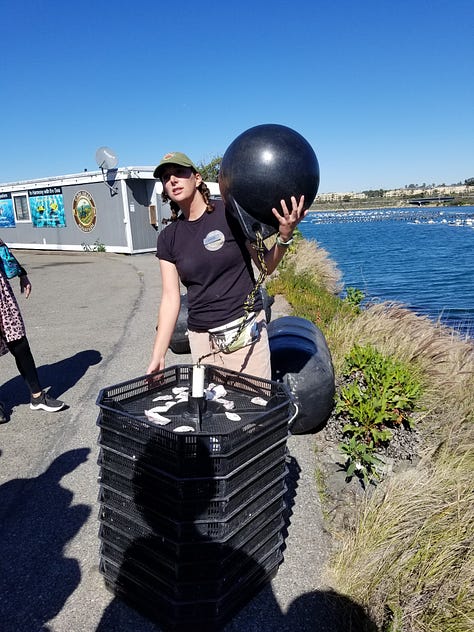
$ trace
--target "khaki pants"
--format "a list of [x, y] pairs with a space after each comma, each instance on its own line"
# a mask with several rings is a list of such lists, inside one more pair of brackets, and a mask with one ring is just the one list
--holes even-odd
[[218, 348], [213, 345], [211, 338], [208, 332], [203, 333], [191, 331], [188, 332], [190, 348], [194, 364], [204, 355], [212, 354], [202, 360], [202, 364], [210, 364], [241, 373], [244, 373], [265, 379], [271, 379], [271, 375], [270, 352], [267, 331], [267, 325], [265, 317], [265, 312], [263, 310], [258, 313], [256, 318], [259, 332], [259, 339], [250, 345], [228, 354], [221, 352]]

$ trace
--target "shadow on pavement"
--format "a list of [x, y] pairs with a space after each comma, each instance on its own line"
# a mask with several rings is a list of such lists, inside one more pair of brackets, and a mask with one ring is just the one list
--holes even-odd
[[[349, 598], [332, 590], [316, 590], [302, 595], [293, 601], [286, 613], [282, 611], [274, 596], [271, 585], [267, 585], [250, 603], [239, 612], [234, 617], [221, 631], [226, 632], [306, 632], [378, 632], [377, 626], [366, 614], [361, 606]], [[167, 628], [163, 628], [135, 610], [131, 609], [124, 601], [115, 598], [105, 611], [100, 623], [95, 632], [115, 632], [119, 630], [133, 630], [137, 632], [166, 632]], [[198, 625], [191, 628], [194, 630], [201, 630]], [[279, 572], [285, 572], [282, 568]]]
[[[102, 361], [102, 356], [99, 351], [92, 349], [81, 351], [70, 357], [51, 364], [43, 365], [37, 369], [41, 385], [47, 390], [52, 397], [57, 398], [76, 384], [84, 375], [91, 366], [98, 364]], [[29, 391], [22, 377], [19, 374], [0, 386], [0, 401], [4, 402], [7, 408], [11, 408], [18, 405], [29, 403], [30, 399]]]
[[81, 575], [78, 561], [64, 556], [64, 548], [86, 522], [92, 509], [84, 504], [71, 506], [74, 494], [60, 484], [61, 479], [87, 460], [91, 449], [83, 448], [66, 452], [55, 459], [43, 474], [29, 479], [13, 479], [0, 486], [1, 539], [0, 543], [0, 626], [3, 632], [38, 632], [49, 629], [44, 625], [59, 613], [68, 598], [78, 586]]

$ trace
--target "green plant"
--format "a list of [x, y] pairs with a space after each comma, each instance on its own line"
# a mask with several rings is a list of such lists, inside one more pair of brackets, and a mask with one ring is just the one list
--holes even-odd
[[341, 443], [339, 447], [341, 451], [346, 457], [344, 468], [346, 472], [346, 480], [350, 481], [355, 474], [364, 481], [366, 488], [370, 483], [380, 479], [379, 469], [383, 465], [383, 461], [374, 455], [374, 445], [372, 441], [368, 444], [360, 442], [356, 436], [352, 436], [347, 443]]
[[[375, 427], [379, 429], [388, 425], [404, 424], [411, 428], [413, 423], [412, 414], [422, 391], [421, 382], [413, 368], [409, 365], [383, 355], [371, 346], [361, 346], [355, 345], [345, 359], [345, 366], [342, 375], [350, 380], [350, 384], [342, 389], [336, 405], [336, 410], [348, 419], [348, 423], [367, 427], [366, 440], [372, 439], [376, 442], [383, 439], [371, 436], [370, 428]], [[355, 434], [362, 434], [359, 430]]]
[[105, 244], [104, 244], [97, 239], [96, 239], [92, 245], [88, 244], [84, 242], [81, 245], [84, 251], [89, 252], [106, 252], [106, 248]]
[[383, 393], [379, 396], [375, 396], [367, 389], [362, 389], [358, 383], [354, 382], [342, 390], [340, 397], [336, 404], [336, 414], [340, 414], [351, 421], [343, 425], [343, 433], [360, 439], [367, 442], [372, 441], [376, 444], [387, 442], [392, 438], [392, 432], [384, 426], [393, 420], [394, 414], [387, 409], [387, 396]]
[[362, 290], [352, 287], [346, 287], [346, 296], [344, 300], [347, 303], [357, 310], [360, 310], [360, 305], [364, 299], [365, 295]]
[[[335, 412], [340, 418], [343, 424], [342, 431], [347, 440], [338, 447], [347, 456], [346, 467], [349, 479], [359, 467], [367, 467], [367, 475], [372, 473], [370, 466], [377, 465], [373, 453], [376, 447], [389, 442], [393, 436], [391, 428], [401, 424], [411, 428], [413, 424], [412, 415], [421, 392], [421, 384], [411, 367], [382, 354], [372, 347], [355, 345], [345, 359], [343, 377], [350, 382], [342, 388], [336, 401]], [[364, 482], [366, 477], [363, 472]]]
[[218, 178], [222, 156], [214, 156], [207, 164], [203, 161], [197, 163], [196, 165], [200, 174], [205, 182], [218, 182]]

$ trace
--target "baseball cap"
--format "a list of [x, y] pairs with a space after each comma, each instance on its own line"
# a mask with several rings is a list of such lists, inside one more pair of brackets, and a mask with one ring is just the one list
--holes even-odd
[[170, 152], [165, 154], [158, 165], [155, 169], [153, 174], [155, 178], [159, 178], [162, 170], [164, 166], [171, 164], [192, 168], [196, 172], [198, 172], [198, 169], [190, 159], [190, 158], [183, 153], [179, 152]]

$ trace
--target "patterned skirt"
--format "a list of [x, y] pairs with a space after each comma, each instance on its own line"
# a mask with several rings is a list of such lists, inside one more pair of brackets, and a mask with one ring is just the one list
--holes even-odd
[[9, 351], [5, 343], [20, 339], [26, 335], [23, 319], [13, 291], [8, 279], [0, 272], [0, 357]]

